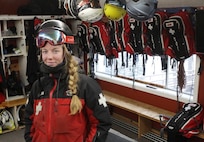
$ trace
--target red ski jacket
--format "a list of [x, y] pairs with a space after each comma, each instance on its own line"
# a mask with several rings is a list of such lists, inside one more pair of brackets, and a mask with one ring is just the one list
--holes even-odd
[[51, 77], [49, 76], [41, 78], [41, 80], [34, 83], [32, 87], [31, 92], [29, 96], [29, 100], [26, 106], [25, 119], [25, 138], [26, 142], [105, 142], [108, 132], [111, 126], [111, 122], [109, 110], [104, 97], [102, 93], [101, 89], [95, 80], [85, 75], [80, 74], [80, 79], [79, 86], [80, 90], [78, 95], [82, 103], [83, 107], [82, 111], [74, 115], [70, 115], [70, 106], [71, 96], [67, 88], [66, 77], [60, 76], [62, 77]]

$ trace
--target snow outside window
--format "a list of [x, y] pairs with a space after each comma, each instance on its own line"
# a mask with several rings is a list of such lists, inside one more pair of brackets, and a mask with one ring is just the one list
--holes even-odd
[[135, 88], [135, 89], [147, 92], [164, 97], [171, 99], [177, 100], [177, 94], [179, 97], [179, 101], [186, 102], [193, 101], [197, 101], [198, 88], [199, 80], [198, 70], [200, 63], [199, 57], [197, 55], [193, 55], [184, 61], [184, 75], [185, 75], [183, 87], [181, 91], [178, 86], [178, 81], [177, 76], [178, 74], [179, 62], [173, 59], [168, 56], [150, 56], [145, 54], [131, 55], [125, 52], [121, 53], [120, 51], [118, 58], [108, 59], [103, 55], [95, 54], [94, 59], [95, 63], [94, 68], [95, 74], [97, 78], [103, 80], [107, 81], [128, 87]]

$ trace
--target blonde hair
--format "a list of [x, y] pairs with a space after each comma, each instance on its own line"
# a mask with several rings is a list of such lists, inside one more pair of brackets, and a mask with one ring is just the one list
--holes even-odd
[[69, 76], [67, 80], [68, 80], [68, 88], [70, 92], [72, 95], [72, 97], [70, 105], [70, 115], [74, 115], [78, 112], [80, 112], [82, 108], [82, 104], [78, 96], [77, 97], [78, 89], [78, 83], [79, 79], [78, 74], [78, 64], [69, 51], [68, 51], [66, 46], [64, 44], [63, 50], [64, 48], [65, 65], [66, 63], [67, 69]]

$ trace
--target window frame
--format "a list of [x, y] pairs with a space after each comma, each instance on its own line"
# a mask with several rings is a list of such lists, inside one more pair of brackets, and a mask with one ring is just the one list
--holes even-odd
[[[140, 82], [134, 81], [126, 79], [114, 76], [115, 75], [110, 75], [98, 72], [95, 69], [95, 75], [96, 79], [97, 79], [115, 84], [129, 88], [152, 94], [158, 96], [173, 100], [177, 101], [177, 92], [173, 90], [171, 90], [154, 86]], [[180, 93], [179, 94], [179, 101], [184, 103], [191, 102], [198, 102], [198, 98], [199, 80], [199, 74], [196, 74], [196, 70], [197, 72], [200, 66], [200, 59], [198, 55], [196, 55], [195, 75], [194, 78], [194, 89], [193, 94], [189, 95], [190, 94]]]

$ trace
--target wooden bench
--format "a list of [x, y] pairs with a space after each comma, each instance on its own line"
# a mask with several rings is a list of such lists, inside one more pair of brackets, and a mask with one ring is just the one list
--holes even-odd
[[[160, 120], [159, 115], [162, 114], [169, 116], [171, 116], [175, 115], [175, 113], [147, 104], [131, 99], [105, 90], [103, 90], [103, 93], [106, 98], [106, 99], [108, 105], [116, 107], [132, 113], [137, 115], [138, 117], [138, 138], [140, 138], [145, 134], [151, 131], [152, 131], [151, 125], [152, 127], [152, 122], [156, 122], [160, 123]], [[200, 133], [202, 134], [196, 135], [200, 138], [204, 139], [204, 133]]]

